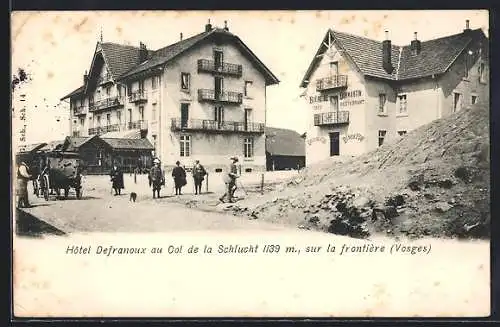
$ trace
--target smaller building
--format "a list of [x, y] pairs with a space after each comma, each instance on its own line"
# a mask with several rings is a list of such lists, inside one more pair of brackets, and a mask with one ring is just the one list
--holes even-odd
[[305, 140], [300, 134], [293, 130], [270, 127], [265, 127], [266, 145], [266, 167], [268, 171], [302, 169], [305, 165]]
[[152, 152], [154, 149], [153, 145], [146, 139], [105, 138], [95, 135], [94, 136], [84, 137], [68, 136], [63, 140], [40, 144], [37, 148], [37, 152], [50, 152], [54, 151], [75, 152], [79, 154], [83, 171], [87, 174], [107, 174], [115, 163], [125, 172], [131, 172], [138, 168], [142, 171], [144, 171], [152, 166]]

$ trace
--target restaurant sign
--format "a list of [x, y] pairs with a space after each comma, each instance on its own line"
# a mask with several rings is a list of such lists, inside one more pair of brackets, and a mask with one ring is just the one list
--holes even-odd
[[320, 142], [324, 144], [326, 143], [326, 138], [324, 137], [315, 137], [313, 138], [312, 138], [308, 140], [307, 141], [307, 142], [309, 146], [313, 143], [316, 142]]
[[343, 137], [343, 141], [346, 143], [351, 140], [355, 140], [360, 142], [363, 141], [364, 137], [364, 136], [359, 133], [355, 133], [357, 134], [350, 134]]

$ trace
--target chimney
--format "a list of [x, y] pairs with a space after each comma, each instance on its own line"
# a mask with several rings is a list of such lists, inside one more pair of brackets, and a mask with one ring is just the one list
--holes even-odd
[[208, 22], [205, 26], [205, 32], [210, 32], [212, 30], [212, 26], [210, 22], [210, 19], [208, 19]]
[[148, 55], [148, 51], [145, 44], [141, 42], [140, 41], [139, 54], [139, 63], [141, 63], [147, 60]]
[[391, 74], [393, 70], [391, 59], [392, 50], [391, 41], [389, 40], [388, 31], [385, 31], [385, 34], [386, 38], [382, 43], [382, 52], [383, 62], [382, 62], [384, 70], [388, 73]]
[[420, 53], [421, 49], [421, 41], [417, 39], [417, 32], [414, 32], [414, 40], [412, 40], [410, 45], [411, 51], [413, 55], [417, 55]]
[[88, 74], [86, 70], [83, 77], [83, 82], [85, 87], [88, 81]]
[[225, 20], [224, 23], [224, 30], [228, 32], [229, 30], [228, 26], [227, 25], [227, 20]]
[[464, 32], [470, 31], [469, 21], [467, 18], [466, 22], [466, 26], [464, 30]]
[[183, 34], [181, 31], [180, 36], [180, 41], [184, 40], [183, 39]]

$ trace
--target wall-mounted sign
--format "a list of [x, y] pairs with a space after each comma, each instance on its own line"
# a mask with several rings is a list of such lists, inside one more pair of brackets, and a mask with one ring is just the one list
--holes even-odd
[[360, 90], [353, 90], [351, 91], [346, 91], [340, 92], [340, 99], [353, 98], [361, 97], [362, 95], [362, 91]]
[[350, 106], [359, 105], [363, 104], [365, 100], [363, 99], [359, 100], [355, 100], [345, 101], [340, 102], [340, 106], [344, 107], [346, 106]]
[[324, 144], [326, 143], [326, 138], [324, 137], [316, 137], [312, 138], [308, 140], [307, 141], [308, 145], [310, 145], [315, 142], [320, 142]]
[[343, 137], [343, 141], [346, 143], [351, 140], [355, 140], [361, 142], [364, 138], [364, 136], [359, 133], [355, 133], [357, 134], [350, 134]]
[[317, 96], [310, 96], [309, 101], [310, 99], [310, 103], [320, 102], [324, 102], [328, 101], [328, 95], [319, 95]]

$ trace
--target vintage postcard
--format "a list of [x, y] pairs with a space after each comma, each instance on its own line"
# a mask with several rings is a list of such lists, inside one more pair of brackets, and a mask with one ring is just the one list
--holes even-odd
[[359, 11], [50, 11], [12, 12], [12, 89], [13, 308], [15, 317], [484, 317], [490, 315], [489, 11], [483, 10]]

